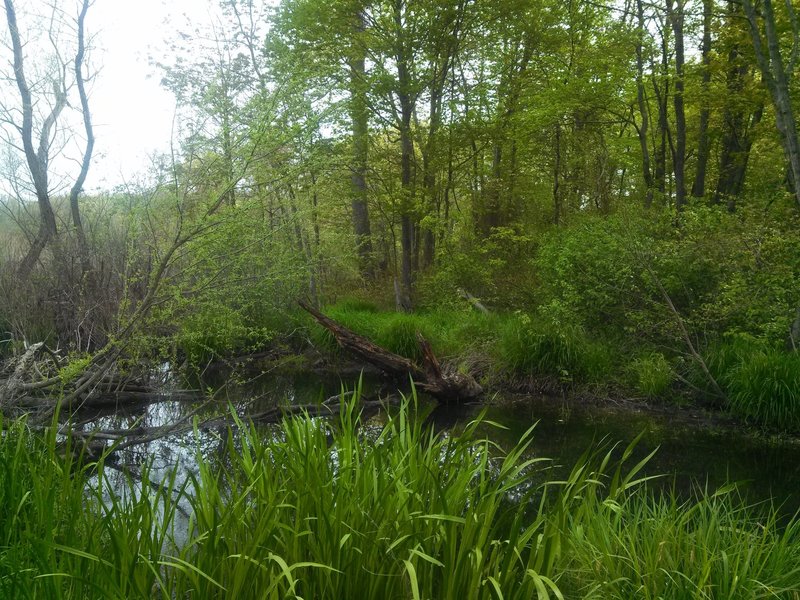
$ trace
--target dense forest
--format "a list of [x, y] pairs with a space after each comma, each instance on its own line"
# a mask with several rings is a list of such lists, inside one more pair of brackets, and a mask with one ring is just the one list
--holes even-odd
[[[193, 483], [210, 492], [191, 499], [190, 534], [212, 541], [180, 548], [180, 558], [159, 559], [170, 530], [146, 520], [185, 511], [169, 489], [113, 501], [100, 489], [90, 503], [70, 470], [91, 475], [82, 458], [56, 458], [66, 418], [90, 406], [145, 398], [154, 367], [190, 374], [255, 356], [300, 371], [352, 360], [334, 329], [321, 327], [310, 311], [390, 354], [414, 376], [463, 377], [486, 392], [510, 390], [639, 405], [686, 406], [733, 415], [741, 426], [793, 435], [800, 431], [800, 89], [800, 19], [794, 0], [331, 0], [217, 0], [208, 23], [176, 20], [163, 48], [151, 51], [151, 70], [177, 101], [171, 148], [133, 182], [91, 194], [84, 191], [103, 137], [93, 120], [92, 85], [104, 76], [90, 0], [4, 1], [0, 127], [3, 137], [0, 219], [0, 401], [4, 465], [34, 487], [8, 486], [0, 503], [19, 518], [0, 527], [0, 591], [49, 598], [61, 585], [48, 572], [84, 570], [106, 597], [224, 597], [255, 576], [265, 597], [668, 597], [797, 597], [800, 525], [769, 515], [762, 530], [744, 525], [750, 510], [712, 494], [687, 509], [680, 499], [627, 494], [642, 484], [635, 467], [610, 467], [600, 452], [590, 452], [553, 501], [533, 490], [522, 441], [496, 465], [489, 457], [496, 449], [446, 442], [406, 428], [408, 404], [381, 431], [386, 457], [360, 437], [356, 404], [341, 399], [337, 426], [290, 418], [273, 441], [235, 418], [246, 442], [231, 440], [225, 484], [203, 460]], [[321, 488], [340, 481], [326, 448], [333, 445], [357, 473], [339, 493], [385, 499], [379, 530], [392, 512], [429, 515], [386, 533], [388, 551], [357, 545], [372, 525], [367, 518], [348, 533], [340, 524], [364, 515], [357, 505], [294, 502], [298, 516], [269, 514], [274, 533], [252, 541], [249, 499], [273, 503], [300, 480]], [[80, 529], [35, 545], [64, 524], [40, 530], [24, 505], [31, 493], [44, 511], [48, 492], [61, 494], [69, 511], [91, 504]], [[253, 491], [246, 475], [285, 459], [305, 466]], [[759, 571], [728, 577], [727, 556], [740, 556], [758, 537]], [[301, 520], [333, 515], [327, 534], [305, 546]], [[660, 553], [659, 534], [673, 527], [675, 555], [635, 565], [636, 554]], [[109, 543], [132, 574], [103, 580]], [[368, 482], [383, 465], [410, 484]], [[366, 577], [396, 548], [388, 579]], [[687, 531], [704, 531], [704, 560], [693, 564], [696, 541]], [[215, 528], [225, 524], [252, 547], [237, 546]], [[43, 579], [29, 587], [15, 569], [31, 568]], [[472, 510], [484, 516], [491, 531], [470, 529]], [[344, 555], [352, 545], [365, 561], [360, 571]], [[138, 537], [124, 523], [131, 513], [142, 519]], [[94, 530], [91, 544], [58, 553]], [[86, 597], [78, 577], [65, 597]], [[230, 571], [215, 572], [218, 557], [230, 557]], [[19, 449], [39, 446], [42, 464]], [[303, 449], [318, 448], [314, 472]], [[602, 492], [593, 470], [610, 473]], [[19, 550], [25, 534], [39, 550]]]

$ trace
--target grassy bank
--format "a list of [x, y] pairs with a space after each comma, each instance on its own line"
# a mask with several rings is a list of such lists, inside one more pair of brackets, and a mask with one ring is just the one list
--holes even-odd
[[[389, 350], [413, 359], [419, 359], [415, 332], [420, 332], [430, 341], [437, 355], [450, 359], [460, 368], [474, 372], [489, 388], [520, 384], [551, 390], [569, 389], [599, 396], [612, 395], [651, 401], [712, 403], [752, 423], [792, 430], [800, 430], [800, 353], [784, 351], [749, 335], [728, 336], [698, 347], [698, 358], [677, 351], [669, 352], [631, 337], [593, 334], [581, 326], [554, 321], [543, 314], [522, 312], [485, 314], [472, 310], [439, 309], [408, 314], [379, 310], [376, 305], [365, 301], [345, 300], [324, 309], [330, 316]], [[310, 339], [316, 347], [335, 354], [340, 350], [326, 329], [309, 323]], [[726, 397], [720, 399], [708, 376], [716, 382]]]
[[535, 428], [507, 453], [477, 435], [477, 423], [456, 435], [437, 435], [423, 427], [406, 403], [382, 427], [361, 423], [354, 404], [334, 422], [299, 417], [285, 421], [270, 435], [245, 427], [243, 435], [230, 438], [218, 464], [198, 455], [196, 476], [183, 486], [170, 479], [157, 487], [143, 487], [101, 463], [85, 465], [58, 450], [54, 437], [32, 434], [23, 423], [4, 423], [0, 447], [0, 524], [0, 596], [10, 598], [151, 598], [155, 597], [318, 598], [619, 598], [796, 597], [800, 584], [800, 523], [778, 526], [773, 511], [744, 507], [734, 493], [723, 492], [687, 503], [649, 492], [640, 477], [640, 467], [604, 450], [588, 452], [563, 481], [550, 481], [546, 459], [530, 459], [525, 452]]

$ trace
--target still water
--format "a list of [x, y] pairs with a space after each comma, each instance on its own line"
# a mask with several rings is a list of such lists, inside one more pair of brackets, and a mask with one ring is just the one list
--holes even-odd
[[[789, 440], [777, 440], [743, 432], [725, 421], [714, 424], [681, 411], [662, 412], [638, 411], [635, 405], [609, 408], [571, 403], [552, 397], [510, 396], [491, 400], [488, 405], [438, 406], [430, 401], [426, 419], [439, 430], [457, 430], [481, 414], [499, 426], [485, 426], [481, 429], [501, 446], [510, 447], [535, 423], [531, 451], [535, 456], [553, 458], [555, 470], [568, 471], [586, 450], [601, 444], [623, 448], [638, 435], [643, 434], [630, 461], [631, 467], [657, 447], [657, 452], [645, 469], [647, 475], [663, 475], [656, 484], [673, 488], [680, 494], [687, 495], [699, 489], [711, 491], [729, 482], [736, 482], [744, 495], [752, 502], [771, 500], [786, 514], [794, 513], [800, 506], [800, 442]], [[214, 391], [213, 400], [201, 410], [197, 417], [232, 410], [245, 417], [286, 403], [303, 404], [313, 403], [355, 387], [357, 378], [339, 379], [312, 374], [244, 376], [232, 383], [226, 374], [216, 373], [205, 377], [200, 385], [207, 392]], [[226, 428], [220, 427], [170, 436], [126, 449], [117, 456], [118, 466], [128, 473], [145, 463], [151, 464], [150, 479], [156, 481], [177, 467], [179, 482], [193, 472], [198, 453], [208, 457], [221, 454], [225, 447]], [[133, 426], [158, 427], [195, 413], [198, 401], [171, 400], [167, 393], [164, 401], [96, 418], [87, 427], [119, 428]], [[385, 394], [391, 391], [375, 379], [364, 381], [365, 394]]]

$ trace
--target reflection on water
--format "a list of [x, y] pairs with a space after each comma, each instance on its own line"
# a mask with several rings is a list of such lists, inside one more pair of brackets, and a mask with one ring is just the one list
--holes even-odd
[[596, 407], [566, 407], [559, 399], [537, 397], [518, 402], [511, 408], [489, 408], [485, 417], [507, 428], [493, 430], [492, 436], [502, 444], [512, 445], [535, 422], [533, 451], [536, 455], [553, 458], [566, 469], [571, 468], [585, 451], [599, 443], [628, 445], [637, 435], [643, 434], [629, 462], [631, 467], [657, 448], [656, 453], [644, 469], [647, 475], [665, 475], [660, 483], [686, 495], [698, 488], [712, 491], [729, 482], [735, 482], [744, 495], [753, 503], [771, 499], [786, 512], [793, 513], [800, 508], [800, 444], [787, 442], [770, 442], [729, 428], [723, 429], [682, 422], [673, 416], [604, 409]]
[[[772, 499], [791, 513], [800, 508], [800, 445], [787, 443], [772, 444], [733, 432], [676, 423], [671, 417], [582, 407], [565, 408], [561, 401], [550, 398], [517, 398], [515, 402], [486, 408], [486, 418], [503, 427], [485, 426], [483, 430], [502, 446], [511, 447], [533, 423], [537, 423], [530, 451], [536, 456], [551, 458], [566, 471], [587, 449], [602, 441], [626, 445], [644, 431], [630, 465], [658, 446], [658, 452], [646, 468], [647, 474], [666, 474], [665, 481], [680, 493], [686, 493], [697, 485], [712, 490], [729, 481], [740, 482], [742, 489], [751, 501]], [[262, 377], [224, 386], [225, 378], [217, 374], [203, 381], [203, 390], [218, 390], [197, 415], [199, 419], [231, 410], [243, 417], [270, 409], [281, 403], [304, 404], [316, 402], [339, 393], [342, 388], [353, 389], [357, 383], [308, 374]], [[225, 455], [227, 432], [223, 426], [173, 435], [122, 450], [116, 454], [118, 473], [109, 472], [112, 486], [119, 490], [126, 473], [137, 473], [143, 464], [150, 464], [150, 481], [158, 482], [176, 470], [176, 485], [180, 486], [195, 473], [198, 454], [212, 460]], [[163, 426], [198, 412], [197, 402], [167, 400], [97, 417], [85, 426], [107, 429]], [[434, 407], [428, 417], [433, 426], [442, 430], [458, 429], [484, 411], [480, 405]], [[379, 393], [378, 381], [365, 381], [366, 394]], [[271, 430], [265, 425], [265, 436]], [[115, 486], [113, 477], [120, 478]]]

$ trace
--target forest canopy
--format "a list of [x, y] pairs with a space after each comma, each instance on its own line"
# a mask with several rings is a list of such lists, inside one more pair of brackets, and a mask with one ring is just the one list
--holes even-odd
[[[559, 384], [607, 385], [648, 397], [690, 393], [764, 420], [800, 422], [800, 415], [768, 416], [740, 367], [765, 363], [757, 380], [787, 391], [790, 406], [800, 383], [774, 370], [794, 370], [800, 333], [800, 238], [800, 150], [797, 127], [800, 27], [792, 0], [677, 0], [609, 2], [530, 0], [336, 0], [285, 0], [273, 6], [251, 0], [219, 0], [212, 24], [174, 23], [167, 50], [151, 66], [178, 103], [172, 153], [160, 158], [139, 184], [87, 195], [83, 185], [95, 159], [90, 81], [103, 77], [102, 56], [93, 49], [91, 1], [23, 5], [5, 0], [3, 122], [6, 153], [0, 268], [4, 353], [16, 356], [37, 341], [70, 354], [87, 369], [165, 360], [190, 364], [265, 349], [300, 348], [316, 335], [312, 323], [297, 312], [298, 297], [332, 308], [360, 333], [379, 335], [382, 326], [411, 341], [394, 345], [414, 354], [413, 331], [427, 328], [436, 349], [474, 365], [478, 354], [507, 377], [543, 377]], [[456, 324], [476, 317], [477, 306], [503, 323], [475, 325], [481, 335], [458, 334]], [[369, 313], [389, 310], [371, 330]]]

